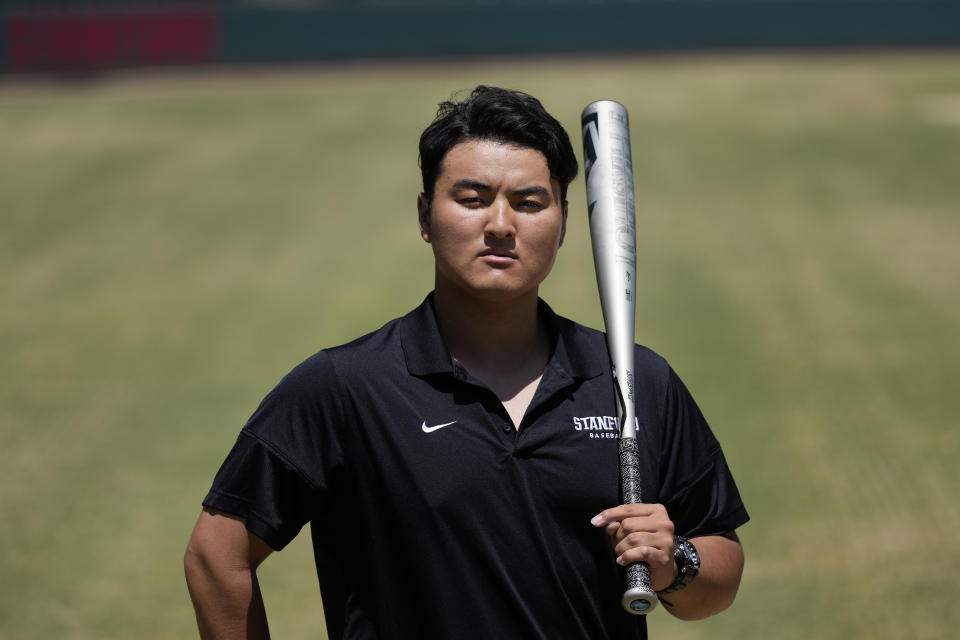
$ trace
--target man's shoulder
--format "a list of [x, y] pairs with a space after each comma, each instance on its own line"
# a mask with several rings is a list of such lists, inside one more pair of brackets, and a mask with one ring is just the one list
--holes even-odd
[[375, 375], [379, 371], [385, 373], [390, 372], [390, 343], [399, 319], [395, 319], [376, 330], [343, 344], [323, 349], [302, 360], [289, 371], [271, 393], [279, 397], [316, 399], [328, 396], [335, 396], [345, 383]]
[[[566, 336], [578, 345], [580, 352], [591, 358], [602, 360], [605, 364], [609, 364], [609, 357], [607, 348], [605, 332], [580, 323], [560, 315], [554, 314], [554, 321], [561, 334]], [[634, 365], [636, 369], [659, 378], [664, 378], [669, 375], [670, 366], [666, 359], [650, 347], [635, 342]]]
[[391, 320], [379, 328], [369, 332], [340, 345], [324, 348], [322, 352], [333, 358], [352, 357], [361, 357], [367, 354], [383, 353], [385, 349], [399, 340], [399, 328], [406, 315]]
[[637, 369], [656, 374], [660, 377], [664, 377], [669, 376], [670, 366], [666, 359], [654, 350], [641, 344], [635, 344], [635, 365]]

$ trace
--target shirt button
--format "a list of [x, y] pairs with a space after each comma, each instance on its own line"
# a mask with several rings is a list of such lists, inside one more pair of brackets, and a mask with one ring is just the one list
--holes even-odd
[[513, 428], [514, 427], [510, 424], [505, 422], [503, 424], [503, 428], [504, 432], [510, 432]]

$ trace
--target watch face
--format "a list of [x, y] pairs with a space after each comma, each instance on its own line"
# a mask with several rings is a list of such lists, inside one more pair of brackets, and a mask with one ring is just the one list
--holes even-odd
[[700, 562], [699, 555], [693, 544], [681, 536], [675, 536], [675, 560], [678, 570], [678, 574], [673, 584], [666, 588], [658, 592], [658, 594], [668, 594], [684, 588], [692, 582], [694, 578], [698, 575]]
[[700, 562], [698, 553], [692, 543], [683, 538], [678, 546], [678, 550], [677, 559], [679, 572], [690, 579], [696, 576], [698, 572]]

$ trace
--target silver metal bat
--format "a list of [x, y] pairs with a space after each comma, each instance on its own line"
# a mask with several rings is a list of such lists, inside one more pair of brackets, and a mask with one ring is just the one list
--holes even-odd
[[[602, 100], [589, 104], [582, 113], [587, 202], [595, 267], [613, 376], [617, 416], [620, 426], [619, 463], [622, 500], [624, 504], [641, 502], [640, 459], [636, 438], [637, 422], [635, 395], [634, 359], [636, 256], [635, 206], [629, 123], [627, 109], [615, 101]], [[645, 614], [654, 609], [659, 599], [650, 586], [649, 569], [645, 563], [633, 563], [627, 569], [627, 586], [622, 598], [623, 609], [633, 614]]]

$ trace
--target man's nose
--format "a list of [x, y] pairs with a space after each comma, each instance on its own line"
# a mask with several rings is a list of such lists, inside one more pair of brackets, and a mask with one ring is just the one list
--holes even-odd
[[503, 198], [497, 198], [488, 209], [488, 216], [484, 231], [486, 236], [498, 239], [511, 239], [516, 235], [515, 220], [515, 213], [510, 203]]

